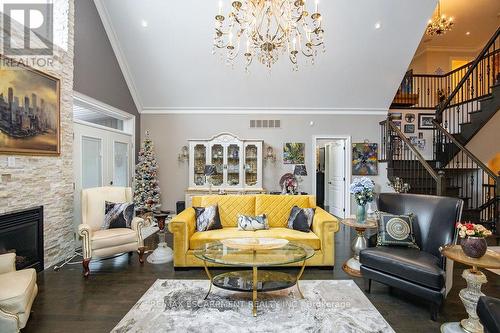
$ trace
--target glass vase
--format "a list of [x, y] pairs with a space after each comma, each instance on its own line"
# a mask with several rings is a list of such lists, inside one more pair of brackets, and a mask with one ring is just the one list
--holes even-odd
[[362, 205], [358, 204], [357, 206], [356, 215], [356, 219], [357, 223], [365, 223], [366, 221], [367, 212], [366, 211], [366, 204]]

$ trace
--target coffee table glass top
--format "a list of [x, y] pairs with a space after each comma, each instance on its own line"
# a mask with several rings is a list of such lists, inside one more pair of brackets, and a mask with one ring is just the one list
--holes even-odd
[[206, 244], [195, 250], [194, 255], [198, 258], [205, 261], [218, 264], [238, 266], [249, 267], [257, 267], [281, 265], [304, 261], [310, 258], [314, 255], [314, 250], [310, 247], [306, 245], [290, 242], [284, 246], [276, 249], [256, 250], [247, 250], [231, 248], [223, 244], [219, 241]]

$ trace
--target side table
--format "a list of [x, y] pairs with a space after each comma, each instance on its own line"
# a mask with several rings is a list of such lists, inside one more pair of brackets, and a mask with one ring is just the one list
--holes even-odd
[[354, 256], [346, 261], [343, 265], [342, 268], [347, 274], [356, 277], [361, 277], [360, 267], [359, 256], [360, 251], [367, 248], [367, 240], [364, 235], [365, 230], [370, 229], [374, 229], [378, 228], [377, 220], [367, 218], [366, 223], [358, 223], [355, 218], [347, 218], [342, 220], [341, 219], [341, 223], [347, 226], [355, 229], [357, 235], [352, 244], [352, 249], [354, 253]]
[[469, 317], [458, 322], [452, 322], [444, 323], [441, 327], [441, 332], [446, 333], [482, 333], [484, 329], [478, 318], [476, 309], [479, 297], [484, 295], [481, 291], [481, 285], [487, 282], [486, 276], [477, 268], [489, 268], [496, 269], [500, 268], [500, 254], [491, 250], [487, 250], [486, 254], [480, 258], [473, 258], [466, 256], [460, 245], [449, 245], [440, 249], [442, 254], [446, 257], [452, 260], [473, 267], [464, 270], [462, 276], [467, 281], [467, 287], [459, 291], [459, 296]]
[[152, 264], [161, 264], [166, 263], [172, 261], [173, 257], [173, 252], [171, 248], [167, 246], [166, 239], [166, 230], [165, 232], [166, 220], [170, 217], [169, 212], [165, 212], [153, 212], [153, 217], [157, 220], [158, 228], [159, 228], [158, 235], [159, 242], [157, 248], [147, 257], [147, 261]]

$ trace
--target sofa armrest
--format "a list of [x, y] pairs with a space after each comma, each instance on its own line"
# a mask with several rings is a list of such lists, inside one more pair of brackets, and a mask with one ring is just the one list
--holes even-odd
[[339, 230], [339, 222], [337, 218], [332, 215], [321, 208], [317, 207], [315, 213], [312, 225], [312, 231], [320, 238], [321, 244], [321, 249], [323, 253], [325, 262], [329, 262], [333, 263], [334, 253], [334, 233]]
[[20, 332], [20, 330], [19, 325], [20, 327], [19, 319], [18, 315], [9, 312], [0, 308], [0, 331], [3, 332]]
[[131, 229], [135, 231], [138, 244], [138, 247], [144, 247], [144, 242], [142, 234], [142, 229], [144, 226], [144, 219], [140, 217], [134, 217], [131, 223]]
[[185, 256], [189, 248], [189, 241], [196, 229], [196, 223], [195, 212], [193, 208], [188, 208], [176, 216], [169, 222], [168, 227], [169, 231], [174, 235], [174, 266], [184, 266], [186, 263], [186, 258]]
[[11, 272], [16, 270], [15, 266], [15, 262], [16, 254], [14, 253], [8, 253], [0, 255], [0, 274]]
[[82, 250], [84, 259], [88, 259], [91, 258], [92, 249], [91, 246], [92, 230], [90, 226], [91, 225], [84, 224], [80, 224], [78, 228], [78, 233], [82, 238]]

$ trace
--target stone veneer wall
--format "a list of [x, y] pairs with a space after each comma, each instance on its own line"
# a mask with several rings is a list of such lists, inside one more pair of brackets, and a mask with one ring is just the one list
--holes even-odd
[[73, 56], [74, 34], [74, 0], [55, 0], [54, 5], [54, 17], [56, 29], [60, 31], [62, 27], [68, 27], [64, 31], [67, 36], [67, 46], [63, 49], [55, 46], [54, 55], [54, 66], [36, 68], [60, 79], [61, 141], [61, 155], [56, 157], [28, 156], [15, 156], [15, 167], [8, 167], [8, 156], [0, 154], [0, 213], [42, 205], [44, 206], [44, 232], [45, 268], [49, 267], [71, 254], [75, 247], [73, 223], [73, 102], [72, 94], [73, 90]]

